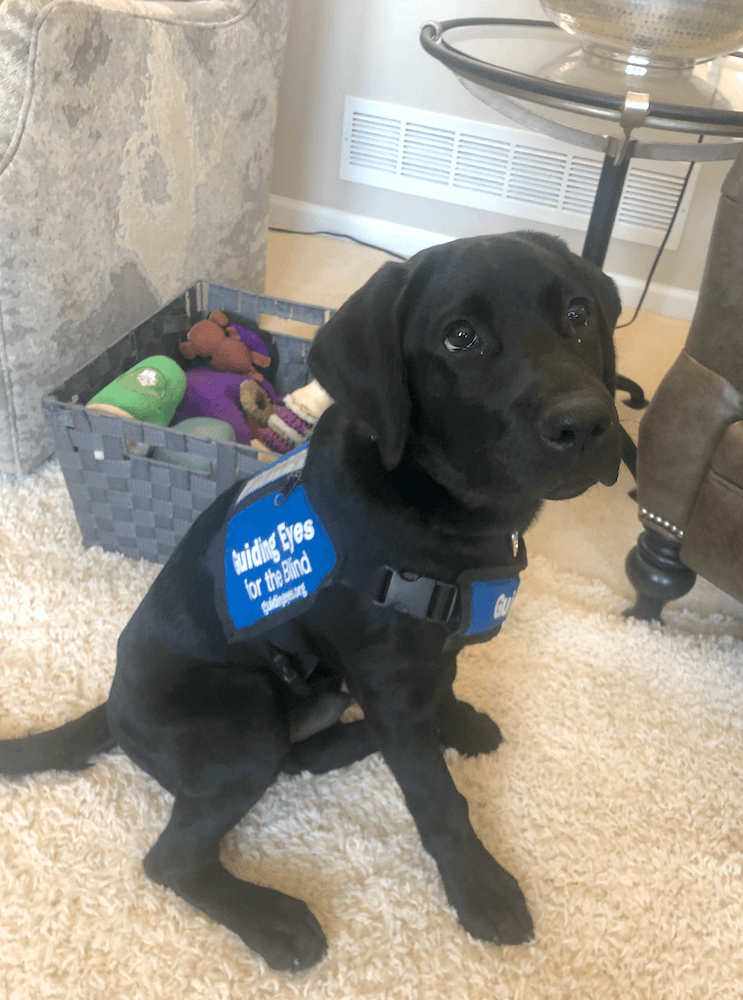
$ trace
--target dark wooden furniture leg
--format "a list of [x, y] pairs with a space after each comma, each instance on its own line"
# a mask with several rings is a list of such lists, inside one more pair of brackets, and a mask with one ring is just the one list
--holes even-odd
[[696, 573], [681, 562], [679, 555], [681, 543], [670, 539], [647, 527], [639, 537], [637, 545], [628, 554], [625, 564], [625, 571], [636, 592], [636, 602], [634, 607], [624, 612], [624, 617], [633, 617], [648, 621], [661, 621], [661, 612], [665, 604], [684, 595], [690, 591], [696, 579]]

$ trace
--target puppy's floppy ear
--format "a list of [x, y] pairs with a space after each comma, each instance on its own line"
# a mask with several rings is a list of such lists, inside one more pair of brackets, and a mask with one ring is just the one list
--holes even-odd
[[377, 441], [385, 467], [390, 470], [400, 462], [406, 438], [411, 406], [407, 387], [403, 356], [403, 319], [398, 306], [410, 273], [406, 264], [387, 263], [356, 291], [317, 333], [309, 353], [309, 367], [312, 374], [336, 402], [368, 425]]

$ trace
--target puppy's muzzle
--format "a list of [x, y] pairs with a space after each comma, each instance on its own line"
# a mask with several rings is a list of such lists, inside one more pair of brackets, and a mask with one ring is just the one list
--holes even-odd
[[567, 468], [579, 478], [586, 477], [610, 486], [617, 480], [619, 464], [619, 439], [617, 414], [609, 396], [600, 395], [592, 389], [586, 388], [563, 393], [549, 401], [537, 423], [537, 430], [543, 443], [554, 456], [564, 459]]

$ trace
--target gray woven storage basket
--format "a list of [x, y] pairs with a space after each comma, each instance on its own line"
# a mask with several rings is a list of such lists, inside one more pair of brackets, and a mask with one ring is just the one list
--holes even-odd
[[[333, 312], [320, 307], [290, 302], [200, 281], [99, 355], [41, 401], [85, 544], [164, 564], [193, 521], [223, 491], [237, 479], [250, 477], [266, 467], [255, 449], [245, 445], [210, 441], [155, 425], [86, 410], [84, 404], [113, 379], [146, 357], [162, 353], [185, 365], [177, 349], [193, 324], [217, 309], [260, 325], [265, 332], [271, 316], [297, 321], [317, 329]], [[272, 384], [284, 395], [308, 382], [307, 358], [310, 343], [306, 338], [277, 333], [271, 334], [280, 361]], [[212, 475], [128, 453], [127, 440], [197, 455], [212, 462]]]

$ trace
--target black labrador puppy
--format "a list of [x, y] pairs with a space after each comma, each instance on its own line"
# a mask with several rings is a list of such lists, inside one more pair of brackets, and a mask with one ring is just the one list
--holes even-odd
[[[379, 750], [400, 785], [425, 847], [436, 860], [446, 892], [464, 928], [477, 938], [502, 944], [526, 942], [534, 931], [519, 884], [488, 853], [470, 825], [467, 803], [455, 788], [441, 752], [448, 746], [468, 755], [492, 752], [502, 739], [496, 723], [453, 695], [457, 653], [465, 644], [494, 636], [505, 617], [526, 558], [521, 536], [546, 498], [563, 499], [617, 479], [621, 445], [614, 393], [613, 327], [621, 306], [612, 281], [552, 236], [521, 232], [454, 241], [381, 268], [319, 331], [310, 351], [309, 368], [336, 401], [320, 418], [310, 445], [266, 473], [228, 489], [198, 518], [156, 580], [119, 639], [116, 671], [108, 702], [56, 730], [0, 743], [0, 771], [6, 774], [87, 767], [93, 756], [118, 746], [176, 797], [169, 823], [143, 862], [148, 875], [239, 935], [275, 969], [298, 970], [318, 962], [327, 947], [323, 931], [305, 903], [275, 890], [240, 881], [219, 865], [219, 843], [282, 772], [325, 772]], [[364, 718], [344, 723], [339, 717], [352, 698], [362, 707]]]

